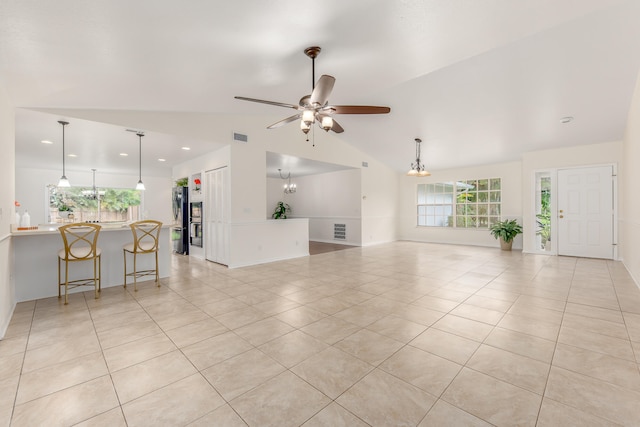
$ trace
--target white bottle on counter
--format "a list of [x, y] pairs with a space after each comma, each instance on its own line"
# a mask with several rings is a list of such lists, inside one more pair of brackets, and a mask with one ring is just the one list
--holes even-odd
[[24, 213], [22, 216], [21, 223], [21, 227], [30, 227], [30, 215], [29, 215], [27, 210], [26, 209]]
[[16, 209], [15, 220], [16, 220], [15, 225], [16, 227], [20, 227], [21, 225], [21, 217], [18, 211]]

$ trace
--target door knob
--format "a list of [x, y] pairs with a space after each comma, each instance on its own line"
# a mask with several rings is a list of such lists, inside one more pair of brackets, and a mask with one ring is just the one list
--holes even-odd
[[559, 210], [560, 213], [563, 213], [563, 210]]
[[563, 218], [563, 215], [560, 215], [559, 218]]

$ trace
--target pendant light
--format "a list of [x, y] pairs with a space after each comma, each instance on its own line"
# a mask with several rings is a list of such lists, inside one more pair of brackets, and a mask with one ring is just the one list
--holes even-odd
[[58, 123], [62, 125], [62, 164], [63, 168], [62, 175], [58, 183], [58, 187], [70, 187], [70, 183], [66, 176], [65, 163], [65, 126], [69, 124], [68, 122], [64, 121], [58, 121]]
[[415, 137], [416, 147], [416, 159], [415, 163], [411, 163], [411, 167], [407, 174], [408, 176], [423, 177], [432, 175], [426, 170], [424, 165], [420, 159], [420, 147], [421, 139]]
[[141, 176], [141, 142], [142, 138], [145, 134], [141, 132], [138, 132], [137, 135], [139, 138], [139, 180], [135, 188], [137, 190], [145, 190], [145, 187], [142, 181]]

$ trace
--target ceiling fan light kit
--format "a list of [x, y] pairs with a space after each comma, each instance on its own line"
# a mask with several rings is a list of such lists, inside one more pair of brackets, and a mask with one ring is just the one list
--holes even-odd
[[322, 119], [321, 125], [324, 130], [328, 132], [328, 131], [332, 129], [333, 125], [333, 118], [329, 116], [324, 116]]
[[426, 169], [424, 164], [420, 161], [420, 146], [421, 142], [422, 142], [420, 138], [415, 138], [416, 148], [416, 159], [415, 163], [411, 163], [410, 170], [407, 172], [407, 176], [418, 177], [426, 177], [432, 175]]
[[306, 122], [302, 120], [300, 123], [300, 127], [302, 131], [304, 134], [308, 134], [308, 133], [311, 128], [311, 124]]
[[315, 116], [314, 111], [310, 110], [305, 110], [302, 115], [302, 122], [309, 126], [314, 123], [315, 119]]
[[312, 93], [302, 97], [297, 105], [238, 96], [235, 99], [289, 108], [297, 110], [296, 114], [279, 121], [266, 128], [273, 129], [300, 119], [300, 129], [306, 135], [315, 121], [326, 133], [330, 130], [336, 133], [342, 133], [345, 129], [331, 116], [335, 114], [386, 114], [390, 112], [390, 107], [370, 106], [332, 106], [327, 102], [335, 83], [335, 78], [329, 75], [322, 75], [315, 83], [315, 59], [321, 51], [321, 47], [314, 46], [304, 49], [305, 55], [312, 59]]

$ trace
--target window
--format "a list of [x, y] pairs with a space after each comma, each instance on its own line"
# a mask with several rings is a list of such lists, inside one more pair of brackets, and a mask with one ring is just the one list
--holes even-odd
[[538, 172], [536, 175], [536, 221], [537, 223], [536, 238], [539, 250], [547, 251], [551, 251], [551, 203], [551, 187], [552, 189], [550, 172]]
[[61, 188], [51, 184], [48, 188], [48, 212], [49, 222], [108, 222], [135, 221], [140, 219], [141, 191], [130, 189], [77, 187]]
[[454, 201], [455, 187], [453, 183], [437, 183], [433, 184], [422, 184], [418, 185], [418, 226], [426, 226], [452, 227], [453, 223]]
[[489, 179], [482, 179], [418, 185], [417, 210], [417, 226], [455, 227], [460, 228], [487, 228], [492, 224], [500, 220], [501, 210], [501, 178], [493, 178]]

